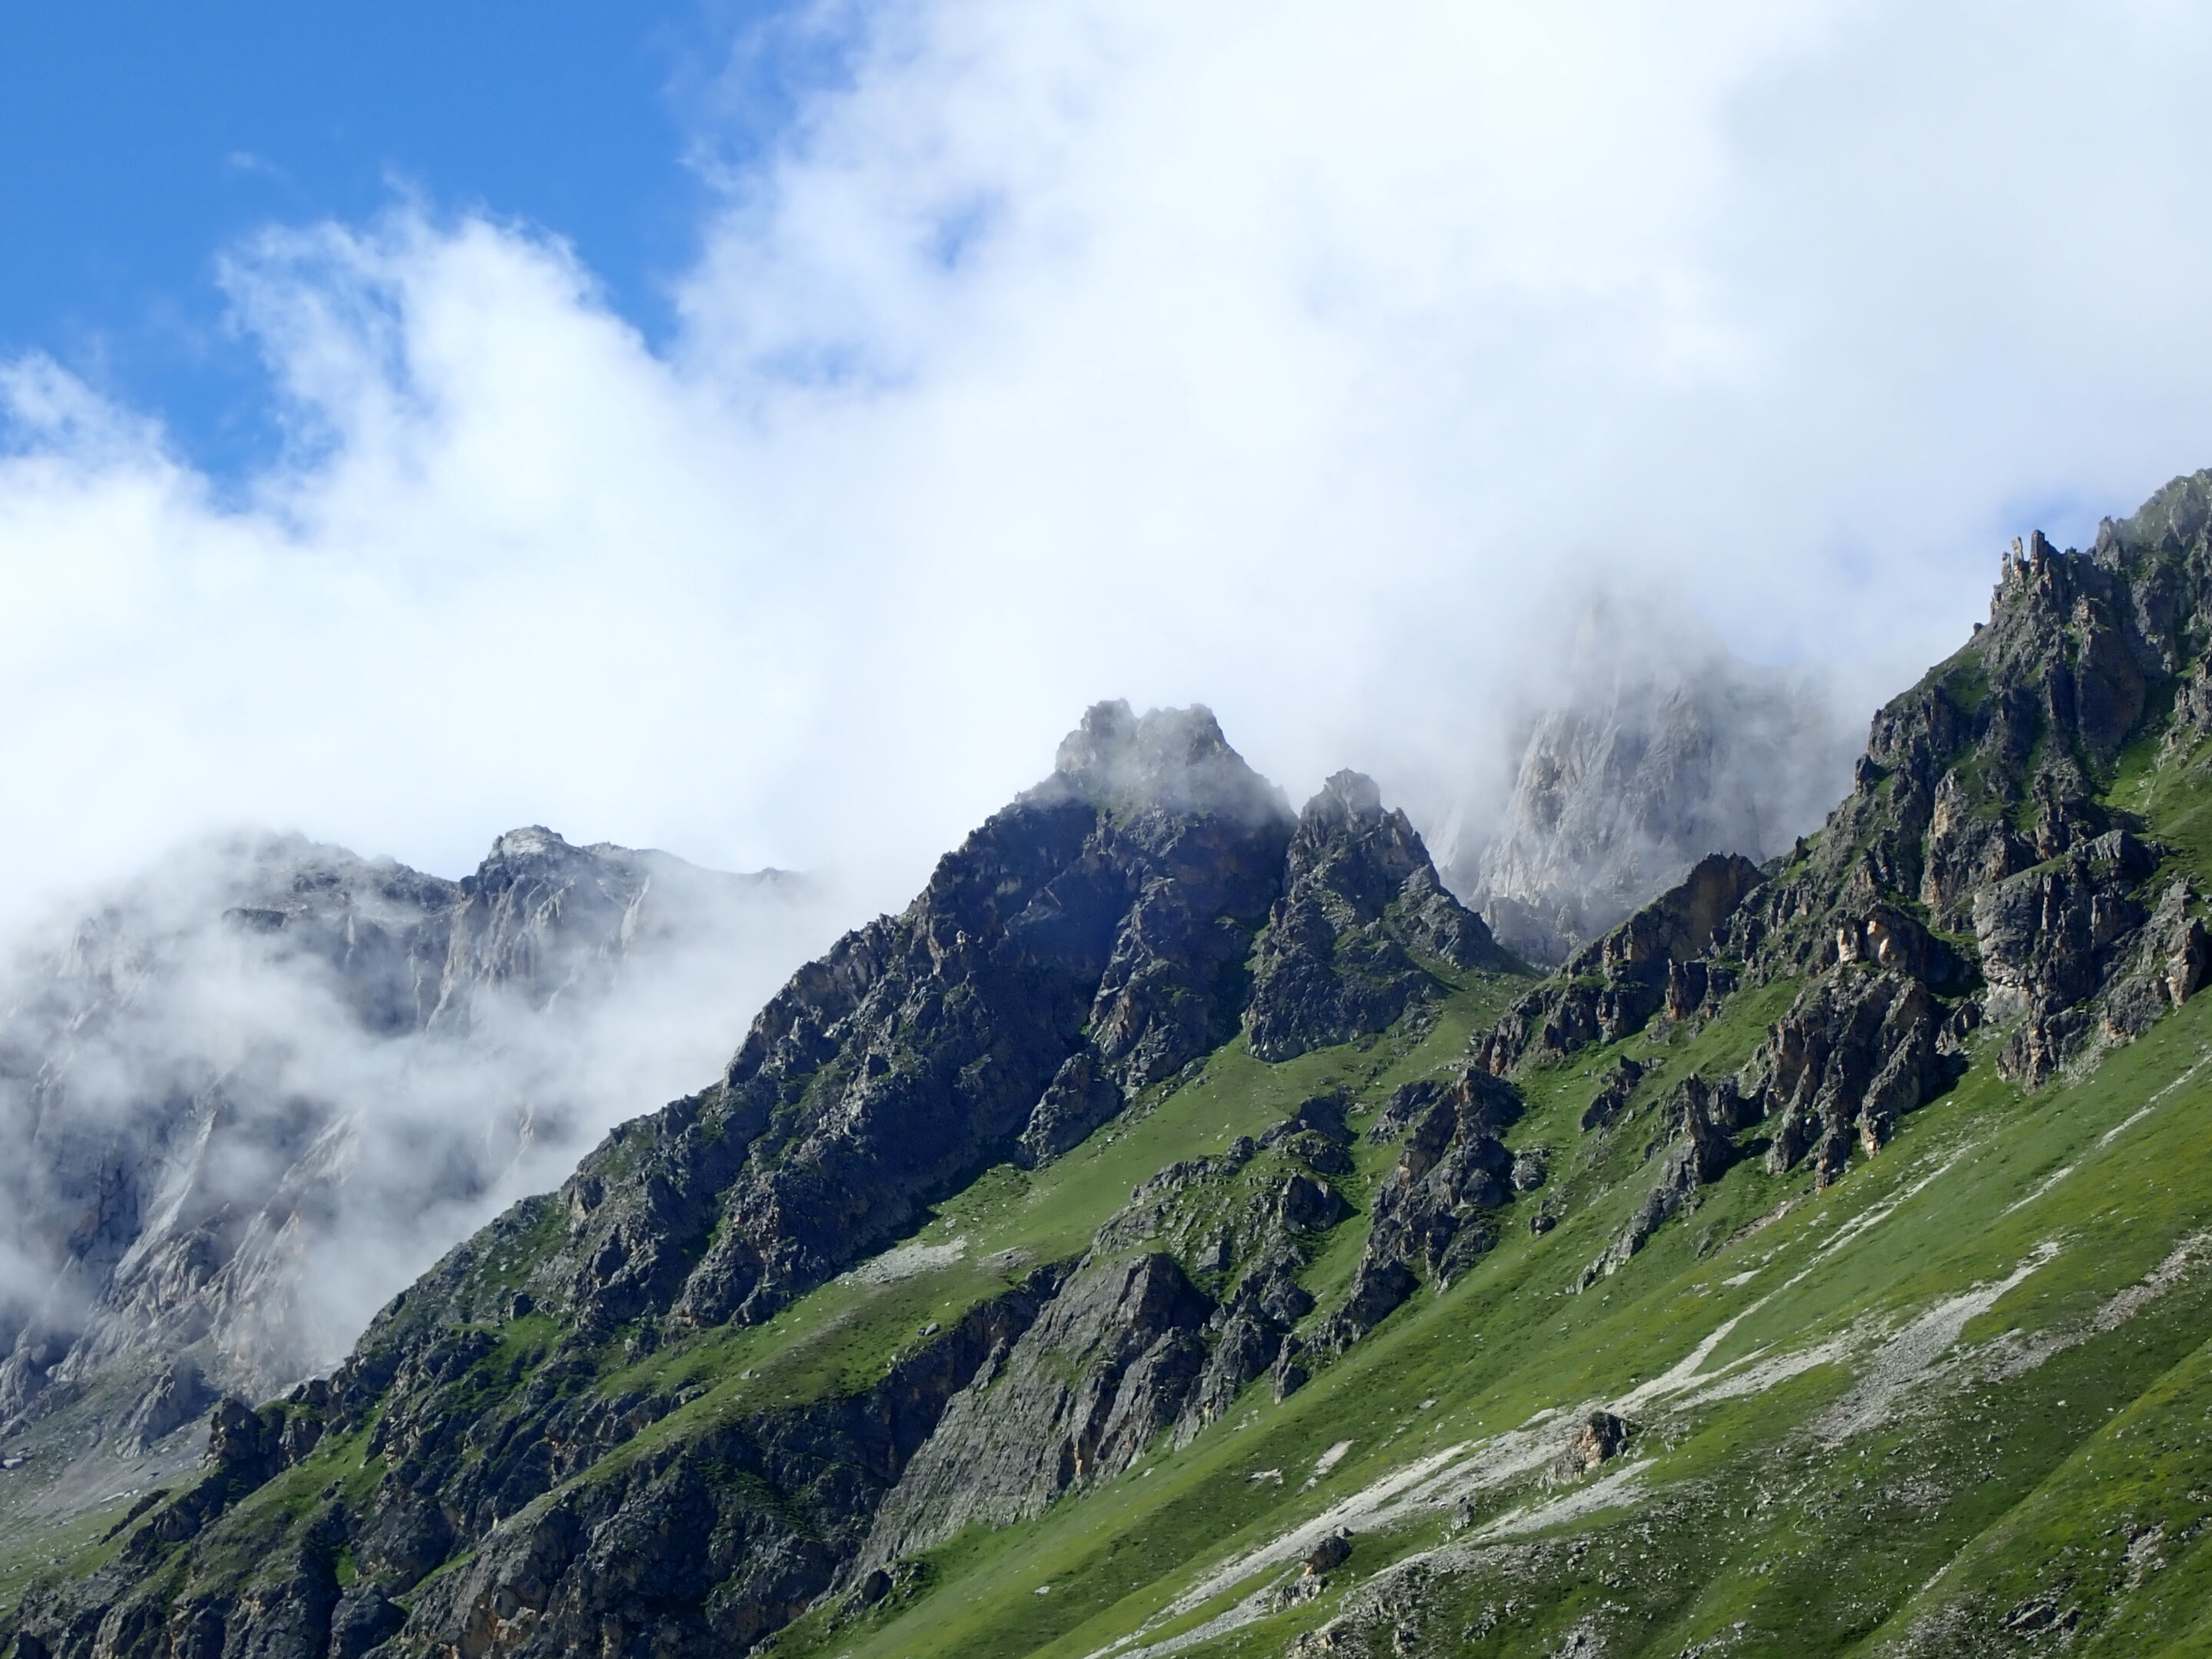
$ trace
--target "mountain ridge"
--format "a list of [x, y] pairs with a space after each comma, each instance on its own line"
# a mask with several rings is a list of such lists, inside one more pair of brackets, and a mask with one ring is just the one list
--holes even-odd
[[2212, 1571], [2212, 1455], [2198, 1423], [2212, 1316], [2203, 891], [2212, 878], [2212, 472], [2177, 481], [2079, 555], [2032, 538], [2008, 555], [1986, 628], [1876, 715], [1850, 792], [1820, 830], [1765, 866], [1717, 855], [1540, 981], [1516, 970], [1357, 775], [1339, 775], [1295, 820], [1199, 712], [1094, 708], [1048, 781], [986, 823], [904, 912], [853, 933], [772, 1001], [720, 1080], [612, 1134], [559, 1193], [523, 1201], [389, 1304], [338, 1372], [260, 1408], [222, 1407], [208, 1466], [26, 1590], [7, 1626], [15, 1655], [549, 1653], [1003, 1654], [2003, 1653], [2048, 1639], [2087, 1652], [2197, 1651]]

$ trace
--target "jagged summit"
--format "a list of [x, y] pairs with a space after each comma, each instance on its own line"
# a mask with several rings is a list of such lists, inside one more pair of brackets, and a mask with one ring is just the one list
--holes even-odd
[[1679, 879], [1700, 858], [1717, 850], [1764, 860], [1786, 849], [1796, 835], [1814, 826], [1846, 781], [1855, 744], [1825, 699], [1790, 675], [1740, 661], [1716, 647], [1691, 648], [1678, 660], [1637, 646], [1633, 625], [1609, 611], [1593, 622], [1565, 669], [1566, 700], [1537, 717], [1522, 749], [1502, 821], [1484, 838], [1451, 840], [1444, 874], [1507, 946], [1530, 961], [1553, 967]]
[[534, 824], [511, 830], [496, 837], [485, 860], [487, 865], [546, 858], [556, 859], [577, 850], [556, 832], [543, 825]]
[[1229, 744], [1211, 710], [1200, 704], [1182, 709], [1152, 709], [1137, 717], [1125, 700], [1095, 703], [1057, 749], [1053, 779], [1041, 789], [1063, 786], [1096, 806], [1111, 810], [1156, 809], [1172, 813], [1219, 813], [1255, 823], [1291, 816], [1288, 802], [1280, 789], [1260, 777]]
[[1364, 775], [1347, 770], [1333, 775], [1302, 811], [1289, 848], [1287, 882], [1255, 957], [1253, 993], [1245, 1019], [1253, 1053], [1266, 1060], [1284, 1061], [1314, 1048], [1381, 1031], [1437, 989], [1437, 981], [1419, 958], [1461, 970], [1509, 964], [1482, 921], [1442, 887], [1425, 845], [1402, 811], [1384, 811], [1377, 785]]

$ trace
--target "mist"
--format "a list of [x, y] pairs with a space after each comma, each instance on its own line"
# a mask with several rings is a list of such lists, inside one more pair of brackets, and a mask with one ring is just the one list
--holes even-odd
[[340, 1358], [375, 1310], [447, 1249], [517, 1197], [550, 1187], [615, 1123], [713, 1080], [769, 991], [835, 933], [827, 890], [794, 877], [732, 878], [623, 849], [573, 849], [533, 830], [507, 836], [470, 884], [454, 884], [289, 836], [242, 833], [191, 842], [35, 929], [0, 985], [0, 1419], [110, 1387], [109, 1425], [173, 1363], [187, 1380], [149, 1434], [187, 1420], [216, 1388], [263, 1396]]
[[1765, 861], [1816, 829], [1846, 791], [1866, 734], [1829, 665], [1817, 661], [1777, 665], [1745, 661], [1669, 596], [1626, 576], [1578, 597], [1562, 591], [1551, 613], [1559, 631], [1541, 666], [1500, 706], [1513, 714], [1495, 768], [1474, 767], [1432, 833], [1441, 873], [1469, 905], [1481, 912], [1500, 942], [1530, 963], [1552, 968], [1681, 878], [1700, 858], [1718, 851]]

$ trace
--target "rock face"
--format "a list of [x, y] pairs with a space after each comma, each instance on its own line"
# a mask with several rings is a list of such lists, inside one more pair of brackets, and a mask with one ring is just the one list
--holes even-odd
[[1624, 1267], [1668, 1218], [1695, 1201], [1698, 1189], [1717, 1180], [1744, 1156], [1731, 1138], [1761, 1118], [1759, 1102], [1745, 1097], [1732, 1078], [1715, 1084], [1692, 1073], [1662, 1103], [1665, 1153], [1657, 1179], [1625, 1227], [1582, 1277], [1583, 1288]]
[[1758, 868], [1740, 856], [1715, 854], [1700, 860], [1681, 882], [1611, 933], [1577, 953], [1555, 978], [1519, 1001], [1479, 1045], [1479, 1058], [1489, 1070], [1503, 1075], [1528, 1059], [1560, 1058], [1589, 1046], [1635, 1033], [1662, 1009], [1688, 1013], [1735, 987], [1733, 971], [1708, 956], [1745, 899], [1763, 878]]
[[1755, 1062], [1753, 1100], [1775, 1125], [1768, 1165], [1778, 1174], [1808, 1158], [1822, 1184], [1841, 1173], [1855, 1142], [1870, 1155], [1887, 1144], [1900, 1116], [1921, 1105], [1950, 1081], [1952, 1072], [1938, 1049], [1943, 1011], [1925, 983], [1902, 972], [1862, 974], [1832, 973], [1808, 987], [1773, 1031]]
[[[535, 827], [501, 836], [477, 872], [455, 883], [289, 836], [228, 841], [189, 849], [110, 899], [49, 949], [16, 965], [0, 1027], [0, 1137], [7, 1249], [38, 1276], [0, 1308], [0, 1421], [76, 1398], [101, 1380], [139, 1379], [140, 1395], [114, 1403], [110, 1427], [134, 1443], [158, 1439], [198, 1415], [222, 1387], [263, 1394], [329, 1360], [410, 1267], [396, 1259], [336, 1299], [302, 1284], [333, 1272], [323, 1251], [351, 1234], [465, 1225], [429, 1219], [448, 1206], [465, 1211], [533, 1146], [558, 1148], [564, 1115], [587, 1104], [538, 1074], [532, 1039], [553, 1005], [577, 1036], [622, 982], [708, 948], [735, 949], [800, 906], [789, 878], [721, 876], [658, 853], [575, 846]], [[378, 1130], [404, 1125], [410, 1152], [404, 1168], [390, 1167]], [[368, 1264], [356, 1257], [339, 1268], [350, 1281]]]
[[1717, 851], [1765, 860], [1817, 823], [1848, 777], [1851, 744], [1824, 701], [1784, 677], [1716, 653], [1692, 656], [1686, 665], [1638, 662], [1611, 630], [1582, 646], [1573, 678], [1583, 688], [1573, 701], [1540, 717], [1527, 738], [1503, 821], [1492, 838], [1455, 848], [1446, 865], [1450, 884], [1484, 915], [1503, 945], [1529, 962], [1555, 966], [1677, 882], [1697, 860]]
[[1590, 1472], [1626, 1450], [1633, 1432], [1632, 1425], [1613, 1413], [1601, 1410], [1589, 1413], [1576, 1429], [1570, 1442], [1555, 1463], [1553, 1472], [1556, 1480], [1571, 1480]]
[[972, 1522], [999, 1527], [1035, 1516], [1069, 1487], [1118, 1474], [1186, 1410], [1208, 1357], [1200, 1334], [1215, 1308], [1170, 1255], [1147, 1253], [1084, 1267], [1008, 1352], [994, 1355], [946, 1408], [937, 1431], [884, 1505], [851, 1571], [856, 1577], [943, 1541]]
[[[1273, 1371], [1279, 1400], [1305, 1381], [1302, 1343], [1291, 1331], [1316, 1306], [1297, 1278], [1316, 1241], [1350, 1218], [1352, 1209], [1329, 1178], [1352, 1171], [1345, 1101], [1338, 1096], [1311, 1097], [1257, 1141], [1240, 1136], [1221, 1157], [1178, 1162], [1134, 1189], [1130, 1202], [1098, 1230], [1092, 1249], [1102, 1253], [1170, 1244], [1220, 1292], [1206, 1324], [1206, 1362], [1176, 1422], [1176, 1443], [1184, 1444], [1225, 1412], [1247, 1383]], [[1251, 1177], [1255, 1160], [1271, 1149], [1277, 1156], [1259, 1179]]]
[[1304, 810], [1289, 848], [1288, 885], [1272, 913], [1256, 956], [1250, 1004], [1245, 1016], [1253, 1054], [1273, 1062], [1382, 1030], [1437, 989], [1437, 979], [1424, 962], [1458, 969], [1505, 964], [1483, 922], [1442, 887], [1425, 846], [1401, 811], [1384, 811], [1375, 783], [1358, 773], [1335, 774]]
[[2191, 696], [2212, 620], [2212, 547], [2205, 534], [2212, 479], [2203, 474], [2171, 484], [2129, 521], [2105, 524], [2089, 553], [2060, 553], [2039, 534], [2006, 556], [1989, 623], [1970, 646], [1879, 714], [1852, 789], [1806, 863], [1807, 876], [1840, 889], [1848, 905], [1887, 897], [1895, 908], [1920, 908], [1937, 930], [1972, 936], [1986, 988], [1977, 1012], [2009, 1030], [2001, 1060], [2006, 1073], [2034, 1085], [2073, 1056], [2140, 1030], [2149, 1004], [2161, 1009], [2196, 990], [2201, 953], [2189, 921], [2193, 896], [2154, 896], [2160, 854], [2095, 796], [2131, 739], [2159, 737], [2170, 747], [2198, 741]]
[[[946, 1404], [1018, 1340], [1052, 1286], [1043, 1279], [976, 1310], [871, 1389], [786, 1411], [757, 1413], [631, 1462], [616, 1479], [568, 1486], [548, 1503], [516, 1502], [544, 1480], [532, 1463], [547, 1450], [485, 1444], [460, 1421], [418, 1419], [424, 1438], [402, 1441], [401, 1479], [373, 1516], [332, 1517], [356, 1543], [371, 1582], [410, 1583], [462, 1543], [483, 1540], [464, 1566], [422, 1588], [406, 1628], [447, 1632], [467, 1650], [552, 1655], [579, 1651], [596, 1632], [616, 1632], [619, 1651], [707, 1655], [741, 1650], [792, 1618], [829, 1585], [839, 1563], [861, 1546], [872, 1512], [936, 1428]], [[225, 1639], [248, 1652], [283, 1604], [276, 1596], [267, 1611], [249, 1602], [224, 1620]], [[625, 1437], [618, 1419], [576, 1425], [603, 1446]], [[461, 1460], [489, 1454], [490, 1467], [473, 1475]]]
[[[717, 1085], [617, 1133], [563, 1189], [575, 1228], [557, 1268], [561, 1301], [589, 1329], [665, 1313], [690, 1326], [757, 1322], [913, 1226], [922, 1204], [1009, 1156], [1033, 1159], [1233, 1034], [1242, 1009], [1252, 940], [1278, 894], [1291, 819], [1279, 794], [1245, 767], [1203, 709], [1133, 718], [1124, 703], [1096, 707], [1063, 747], [1053, 777], [991, 819], [945, 860], [908, 910], [849, 935], [769, 1003]], [[641, 1164], [649, 1180], [610, 1178]]]
[[1403, 1133], [1400, 1158], [1376, 1191], [1370, 1232], [1345, 1302], [1316, 1328], [1316, 1345], [1327, 1353], [1339, 1352], [1362, 1338], [1413, 1294], [1421, 1268], [1443, 1286], [1498, 1242], [1497, 1212], [1524, 1189], [1514, 1181], [1516, 1161], [1499, 1135], [1521, 1115], [1521, 1098], [1510, 1085], [1472, 1067], [1447, 1082], [1423, 1081], [1401, 1088], [1373, 1132], [1383, 1137]]

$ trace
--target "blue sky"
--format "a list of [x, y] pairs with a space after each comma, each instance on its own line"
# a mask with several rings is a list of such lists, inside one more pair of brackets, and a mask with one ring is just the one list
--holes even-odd
[[695, 258], [705, 187], [687, 158], [708, 115], [722, 152], [771, 134], [780, 109], [773, 82], [756, 79], [733, 99], [724, 71], [731, 39], [763, 19], [767, 4], [570, 0], [551, 8], [520, 0], [20, 0], [0, 11], [0, 357], [43, 350], [128, 404], [161, 412], [181, 452], [221, 475], [265, 460], [272, 437], [266, 383], [253, 349], [227, 329], [216, 263], [225, 246], [263, 224], [367, 220], [410, 192], [439, 212], [479, 211], [556, 234], [572, 243], [616, 308], [657, 339], [669, 327], [668, 283]]

